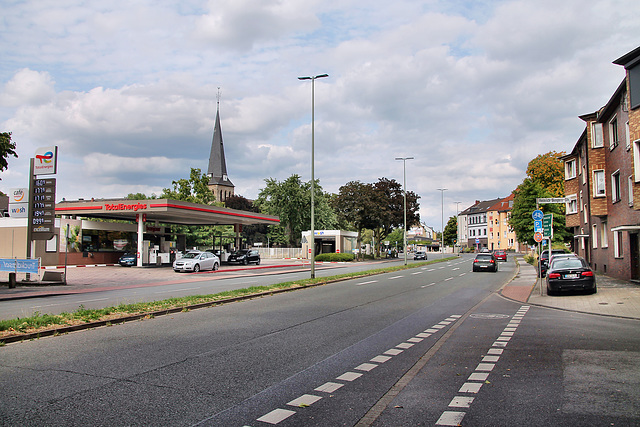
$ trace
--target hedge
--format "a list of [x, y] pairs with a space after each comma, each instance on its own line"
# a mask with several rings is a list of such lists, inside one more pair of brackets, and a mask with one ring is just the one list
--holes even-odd
[[350, 253], [326, 253], [320, 254], [315, 256], [315, 261], [341, 262], [354, 261], [354, 255]]

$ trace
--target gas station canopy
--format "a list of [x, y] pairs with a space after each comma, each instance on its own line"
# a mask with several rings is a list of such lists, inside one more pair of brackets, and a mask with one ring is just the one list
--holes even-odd
[[279, 224], [279, 217], [252, 212], [231, 209], [168, 199], [131, 200], [127, 199], [101, 199], [95, 200], [62, 201], [56, 204], [55, 215], [69, 215], [98, 218], [128, 220], [135, 222], [139, 215], [143, 215], [143, 221], [169, 224], [192, 225]]

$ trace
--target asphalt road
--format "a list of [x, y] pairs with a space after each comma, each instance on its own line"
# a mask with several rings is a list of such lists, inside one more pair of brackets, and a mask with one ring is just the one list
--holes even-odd
[[330, 426], [471, 425], [637, 425], [640, 421], [638, 412], [640, 335], [638, 321], [569, 313], [521, 305], [499, 297], [494, 292], [514, 274], [514, 263], [502, 264], [499, 273], [472, 273], [469, 258], [418, 269], [331, 284], [315, 288], [169, 316], [0, 347], [0, 424], [5, 425], [75, 425]]

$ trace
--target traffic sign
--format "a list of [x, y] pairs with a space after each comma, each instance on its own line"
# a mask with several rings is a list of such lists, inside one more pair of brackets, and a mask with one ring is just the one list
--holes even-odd
[[538, 232], [534, 233], [534, 240], [539, 243], [543, 240], [543, 238], [542, 234], [543, 233]]
[[548, 238], [552, 237], [552, 232], [553, 214], [545, 214], [542, 220], [543, 224], [543, 233], [544, 237]]
[[536, 201], [539, 204], [561, 203], [565, 203], [567, 202], [567, 198], [561, 197], [563, 198], [537, 198]]
[[534, 232], [542, 232], [543, 230], [543, 221], [541, 220], [534, 220]]
[[540, 210], [535, 210], [532, 214], [532, 218], [535, 220], [542, 220], [544, 213]]

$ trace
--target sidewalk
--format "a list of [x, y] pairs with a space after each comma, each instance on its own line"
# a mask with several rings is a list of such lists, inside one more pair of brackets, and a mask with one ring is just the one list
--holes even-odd
[[[517, 256], [519, 270], [514, 279], [501, 290], [501, 294], [507, 298], [529, 304], [571, 311], [628, 318], [640, 319], [640, 285], [602, 275], [596, 277], [598, 292], [592, 295], [587, 295], [576, 293], [572, 293], [551, 297], [546, 295], [544, 280], [536, 281], [536, 271], [535, 267], [525, 262], [522, 256]], [[543, 296], [539, 291], [542, 284]]]

